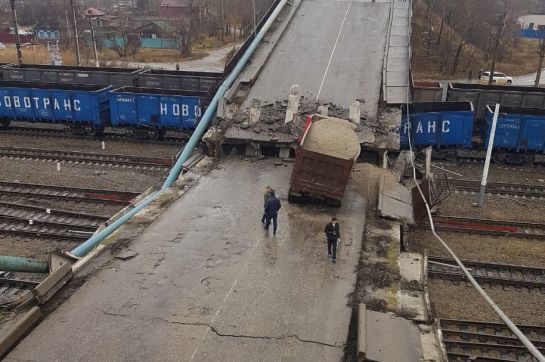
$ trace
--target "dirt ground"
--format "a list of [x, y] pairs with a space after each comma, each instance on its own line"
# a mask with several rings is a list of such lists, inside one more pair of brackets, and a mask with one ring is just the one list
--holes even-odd
[[[138, 49], [135, 55], [122, 58], [113, 50], [105, 48], [99, 50], [99, 58], [100, 62], [116, 60], [120, 60], [142, 62], [173, 62], [197, 59], [207, 56], [207, 50], [211, 50], [216, 48], [221, 47], [233, 42], [232, 37], [226, 38], [223, 42], [216, 37], [202, 36], [192, 47], [192, 54], [183, 57], [178, 49], [160, 49], [142, 48]], [[22, 48], [23, 62], [26, 64], [48, 64], [49, 60], [49, 55], [45, 45], [35, 45]], [[14, 44], [6, 44], [6, 49], [0, 51], [0, 62], [5, 63], [17, 63], [17, 53]], [[86, 65], [95, 66], [92, 47], [81, 47], [82, 61], [82, 65]], [[77, 65], [75, 51], [71, 49], [61, 50], [64, 65]], [[240, 42], [238, 38], [235, 41]]]
[[[530, 266], [545, 268], [545, 240], [522, 239], [510, 237], [464, 233], [456, 233], [438, 232], [441, 236], [455, 252], [457, 256], [464, 260], [474, 260]], [[446, 250], [433, 235], [430, 230], [422, 229], [414, 229], [410, 231], [409, 240], [409, 251], [423, 253], [427, 249], [429, 255], [450, 257]]]

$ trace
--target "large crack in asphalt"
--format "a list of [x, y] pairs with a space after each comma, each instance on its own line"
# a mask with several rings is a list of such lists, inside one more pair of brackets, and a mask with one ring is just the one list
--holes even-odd
[[221, 337], [240, 338], [252, 339], [271, 340], [280, 340], [288, 338], [293, 338], [303, 343], [307, 343], [319, 345], [328, 347], [337, 348], [344, 348], [344, 344], [342, 345], [337, 345], [324, 342], [317, 341], [300, 338], [297, 334], [289, 334], [278, 336], [260, 336], [250, 335], [236, 334], [224, 333], [220, 332], [217, 328], [206, 323], [200, 322], [188, 322], [172, 321], [164, 318], [158, 317], [154, 317], [151, 319], [162, 321], [171, 324], [183, 325], [192, 326], [202, 326], [207, 327], [213, 332], [217, 335]]

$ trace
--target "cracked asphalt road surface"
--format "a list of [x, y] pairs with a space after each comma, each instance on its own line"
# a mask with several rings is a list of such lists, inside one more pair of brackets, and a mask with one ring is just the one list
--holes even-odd
[[[365, 201], [354, 180], [349, 184], [342, 208], [325, 208], [314, 205], [290, 205], [286, 199], [291, 166], [274, 166], [274, 160], [252, 162], [230, 159], [222, 162], [218, 168], [205, 176], [130, 245], [132, 257], [124, 260], [112, 259], [112, 266], [97, 272], [12, 351], [5, 361], [31, 360], [39, 361], [341, 361], [350, 319], [349, 295], [353, 290], [365, 219]], [[276, 237], [268, 236], [261, 225], [263, 188], [272, 184], [283, 202], [279, 217], [279, 229]], [[336, 265], [327, 258], [323, 227], [333, 214], [340, 219], [342, 240]]]
[[365, 101], [361, 106], [362, 112], [367, 113], [369, 117], [375, 117], [380, 94], [381, 80], [390, 4], [386, 2], [371, 2], [371, 0], [345, 1], [302, 0], [301, 4], [249, 93], [243, 108], [249, 107], [253, 98], [259, 98], [267, 103], [288, 98], [291, 85], [299, 83], [302, 95], [314, 101], [317, 97], [321, 103], [331, 103], [346, 108], [355, 100], [361, 99]]

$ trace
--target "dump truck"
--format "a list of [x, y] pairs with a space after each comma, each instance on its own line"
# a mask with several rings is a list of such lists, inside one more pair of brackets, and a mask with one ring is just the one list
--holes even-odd
[[361, 151], [355, 125], [347, 120], [316, 115], [309, 118], [297, 150], [295, 161], [290, 181], [290, 187], [288, 197], [288, 202], [303, 202], [313, 200], [321, 200], [332, 206], [340, 206], [353, 166]]

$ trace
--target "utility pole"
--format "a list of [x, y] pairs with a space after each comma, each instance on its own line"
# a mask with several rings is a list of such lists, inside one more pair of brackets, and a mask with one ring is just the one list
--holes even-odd
[[77, 65], [80, 66], [81, 64], [80, 52], [79, 45], [79, 37], [77, 29], [77, 24], [76, 13], [75, 9], [74, 0], [70, 0], [70, 4], [72, 13], [74, 30], [74, 34], [76, 51], [76, 55]]
[[253, 10], [253, 19], [254, 35], [254, 39], [256, 35], [256, 13], [255, 0], [252, 0]]
[[492, 85], [493, 83], [494, 74], [495, 70], [496, 56], [499, 45], [501, 42], [501, 37], [507, 13], [506, 10], [501, 17], [500, 16], [499, 22], [494, 50], [493, 55], [488, 85]]
[[89, 16], [90, 26], [91, 34], [93, 45], [94, 54], [96, 66], [97, 68], [100, 67], [97, 50], [97, 47], [95, 34], [93, 22], [93, 17], [91, 16]]
[[221, 33], [221, 39], [222, 43], [224, 41], [225, 29], [225, 25], [224, 8], [224, 0], [220, 0], [221, 2], [221, 28], [222, 26]]
[[18, 59], [18, 64], [22, 66], [22, 56], [20, 40], [18, 25], [17, 15], [15, 5], [15, 0], [10, 0], [11, 9], [13, 18], [15, 34], [16, 36], [16, 47]]
[[499, 114], [500, 104], [496, 102], [494, 113], [493, 120], [490, 132], [484, 168], [483, 173], [478, 200], [478, 206], [482, 208], [484, 201], [484, 196], [486, 187], [489, 168], [492, 152], [493, 145], [495, 136], [497, 121]]
[[535, 87], [539, 87], [542, 69], [545, 56], [545, 39], [541, 39], [540, 41], [539, 58], [539, 64], [537, 69], [535, 83]]

